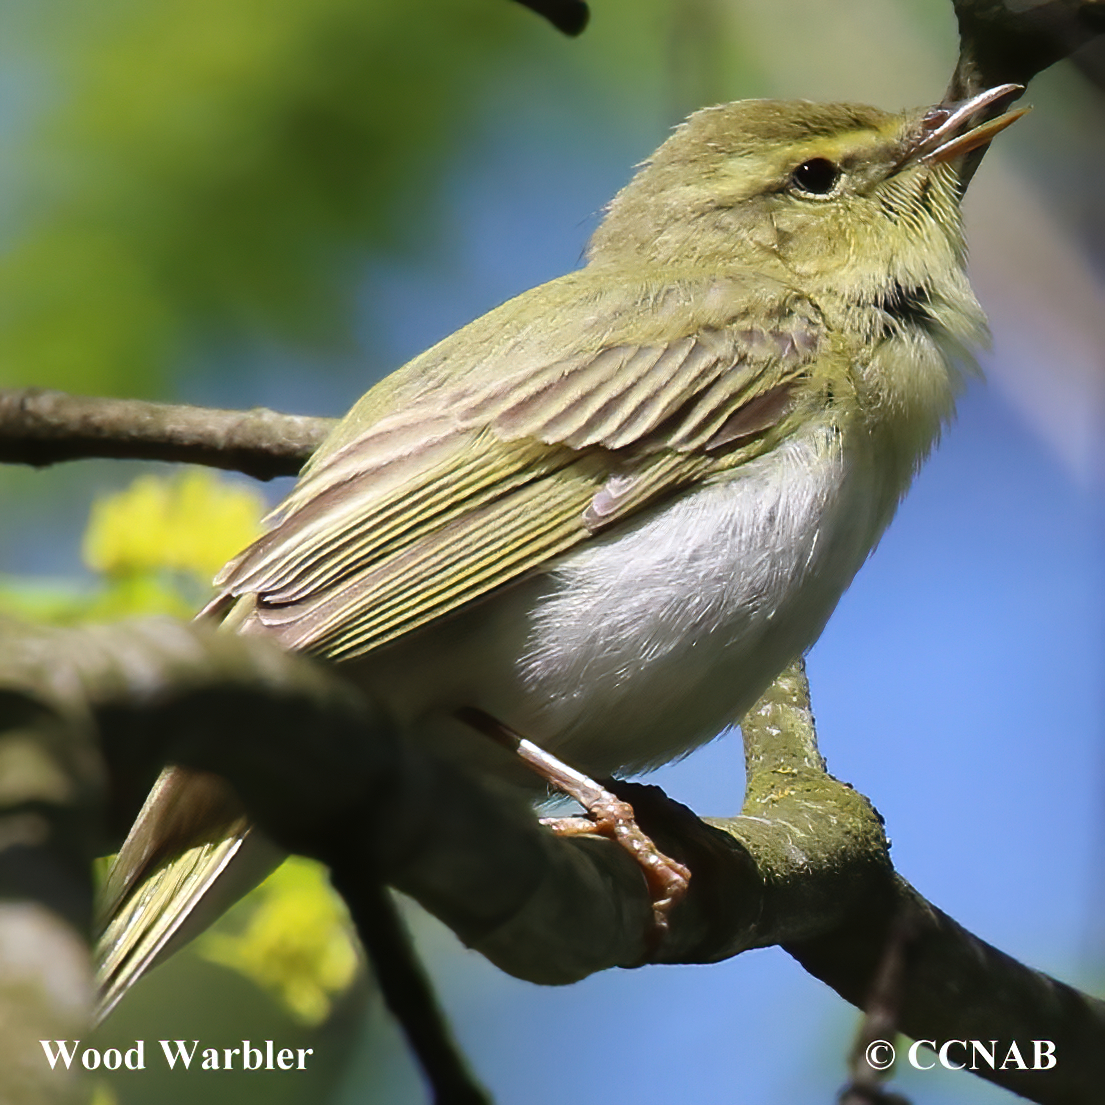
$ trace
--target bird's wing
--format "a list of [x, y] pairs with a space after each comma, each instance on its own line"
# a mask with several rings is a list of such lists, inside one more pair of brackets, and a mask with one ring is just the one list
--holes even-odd
[[537, 325], [512, 303], [442, 343], [383, 383], [383, 397], [368, 393], [312, 462], [266, 534], [230, 563], [217, 580], [225, 599], [249, 595], [253, 625], [289, 646], [340, 661], [359, 656], [516, 580], [648, 504], [765, 450], [788, 424], [826, 335], [814, 307], [782, 287], [749, 282], [759, 299], [729, 278], [701, 277], [656, 287], [621, 282], [612, 291], [583, 272], [559, 283], [551, 325]]

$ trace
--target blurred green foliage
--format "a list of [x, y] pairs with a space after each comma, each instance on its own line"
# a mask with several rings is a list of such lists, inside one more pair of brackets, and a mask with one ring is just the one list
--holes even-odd
[[[675, 119], [705, 102], [773, 91], [773, 74], [809, 71], [809, 61], [756, 48], [765, 5], [718, 0], [601, 0], [582, 39], [567, 40], [534, 14], [506, 0], [105, 0], [45, 0], [33, 5], [0, 2], [0, 56], [19, 61], [0, 88], [0, 132], [5, 126], [3, 99], [32, 101], [24, 140], [14, 143], [0, 179], [8, 192], [0, 217], [8, 241], [0, 263], [0, 384], [53, 386], [80, 392], [135, 395], [170, 392], [173, 372], [193, 353], [231, 342], [291, 344], [311, 351], [350, 349], [359, 268], [371, 254], [408, 249], [432, 229], [439, 197], [456, 151], [478, 144], [478, 123], [493, 97], [533, 94], [525, 70], [547, 68], [552, 95], [588, 100], [607, 117]], [[931, 18], [935, 7], [947, 23], [949, 7], [910, 0]], [[817, 48], [822, 35], [810, 32], [804, 49]]]
[[[589, 127], [643, 129], [623, 163], [655, 144], [657, 116], [674, 122], [681, 109], [668, 101], [667, 34], [680, 10], [668, 0], [603, 0], [582, 39], [567, 39], [531, 11], [507, 0], [271, 0], [145, 0], [33, 0], [0, 0], [0, 386], [45, 386], [92, 394], [179, 395], [204, 402], [207, 381], [250, 376], [231, 403], [258, 400], [302, 410], [304, 387], [280, 399], [281, 370], [292, 364], [296, 381], [315, 370], [356, 378], [327, 392], [312, 411], [335, 414], [372, 380], [372, 331], [393, 308], [390, 303], [364, 303], [366, 270], [422, 252], [441, 258], [449, 233], [442, 221], [460, 165], [480, 161], [503, 114], [522, 108], [521, 126], [545, 147], [553, 130], [562, 149], [587, 145]], [[102, 463], [40, 471], [0, 470], [0, 562], [38, 564], [33, 533], [49, 533], [51, 567], [72, 572], [75, 521], [94, 484], [118, 484]], [[44, 589], [28, 581], [26, 591], [41, 608]], [[516, 281], [491, 294], [498, 298], [523, 289]], [[585, 237], [572, 220], [573, 254]], [[476, 296], [473, 312], [494, 303]]]
[[[182, 367], [238, 342], [263, 348], [266, 375], [289, 345], [311, 353], [348, 350], [364, 265], [386, 253], [385, 262], [431, 243], [440, 270], [443, 198], [478, 163], [508, 125], [505, 147], [525, 158], [524, 139], [545, 152], [554, 190], [586, 163], [613, 162], [612, 188], [680, 116], [706, 103], [750, 95], [851, 98], [893, 107], [936, 98], [956, 56], [952, 6], [930, 0], [858, 0], [844, 7], [807, 0], [593, 0], [591, 26], [574, 42], [509, 0], [98, 0], [0, 0], [0, 64], [17, 63], [0, 77], [0, 386], [30, 384], [126, 395], [170, 393]], [[356, 1022], [369, 998], [340, 994], [350, 963], [340, 908], [310, 890], [321, 874], [292, 868], [238, 907], [222, 927], [150, 974], [99, 1031], [106, 1039], [199, 1037], [218, 1046], [239, 1046], [243, 1035], [317, 1048], [319, 1082], [228, 1072], [215, 1083], [164, 1069], [118, 1073], [96, 1104], [328, 1101], [350, 1050], [371, 1051]], [[189, 615], [204, 598], [213, 568], [248, 539], [238, 522], [259, 507], [227, 507], [221, 479], [204, 487], [186, 480], [138, 484], [97, 504], [84, 544], [96, 578], [83, 590], [23, 578], [0, 584], [0, 603], [17, 594], [23, 611], [65, 620], [156, 610]], [[92, 485], [117, 482], [107, 462], [0, 473], [0, 560], [18, 546], [13, 533], [38, 529], [41, 547], [75, 542], [76, 531], [49, 525], [50, 512], [83, 520]], [[400, 1101], [376, 1052], [342, 1100]], [[234, 533], [220, 551], [188, 552], [196, 517], [224, 512], [240, 519], [213, 528]], [[483, 1034], [507, 1040], [495, 1074], [507, 1086], [512, 1064], [545, 1071], [500, 1023]], [[626, 1072], [598, 1047], [595, 1068], [571, 1055], [577, 1082], [595, 1087]], [[1062, 176], [1064, 162], [1054, 159], [1055, 115], [1040, 109], [1040, 171]], [[1096, 211], [1093, 162], [1066, 176]], [[541, 254], [532, 236], [490, 245], [488, 252]], [[589, 206], [557, 224], [577, 249]], [[486, 309], [503, 291], [498, 287], [463, 300], [463, 311]], [[504, 983], [496, 993], [508, 1020], [519, 1016], [513, 990]], [[732, 1040], [716, 1048], [731, 1097]], [[1069, 142], [1085, 158], [1088, 131], [1080, 118]], [[420, 310], [441, 288], [431, 282], [414, 294]], [[541, 1035], [541, 1013], [526, 1010], [526, 1034]], [[542, 225], [545, 196], [532, 199], [532, 224]], [[366, 371], [358, 364], [349, 393], [364, 389]], [[640, 1015], [677, 1032], [651, 1005]], [[1030, 117], [1009, 140], [1015, 144], [1037, 123]], [[491, 1074], [494, 1041], [478, 1056]], [[551, 171], [586, 147], [559, 178]], [[781, 973], [772, 994], [791, 993]], [[661, 1004], [672, 994], [652, 979]], [[403, 1046], [388, 1036], [388, 1056]]]
[[[0, 257], [0, 386], [38, 385], [98, 394], [164, 394], [193, 350], [241, 342], [324, 351], [349, 347], [361, 267], [369, 257], [410, 251], [435, 234], [439, 200], [457, 152], [474, 145], [493, 96], [509, 99], [526, 80], [584, 105], [595, 85], [606, 89], [605, 114], [631, 116], [664, 84], [667, 0], [609, 0], [584, 43], [569, 42], [525, 9], [504, 0], [187, 0], [104, 0], [93, 7], [74, 0], [46, 0], [14, 21], [11, 6], [0, 12], [0, 38], [18, 22], [22, 66], [15, 83], [31, 102], [30, 122], [2, 173], [4, 254]], [[313, 1082], [228, 1074], [201, 1090], [208, 1100], [322, 1101], [324, 1082], [340, 1069], [365, 1000], [344, 912], [316, 866], [297, 859], [284, 866], [214, 929], [150, 976], [99, 1031], [105, 1041], [196, 1035], [221, 1046], [240, 1044], [242, 1035], [316, 1047], [320, 1068]], [[96, 497], [81, 548], [93, 580], [83, 585], [22, 578], [0, 579], [0, 602], [57, 622], [156, 612], [187, 616], [205, 599], [212, 573], [254, 535], [261, 511], [259, 498], [206, 471], [167, 478], [146, 475], [116, 493]], [[197, 1088], [188, 1077], [157, 1068], [97, 1083], [97, 1103], [194, 1100]], [[10, 472], [33, 517], [47, 489], [67, 483], [71, 469], [49, 473]], [[376, 1073], [373, 1090], [388, 1101], [387, 1081]]]
[[556, 36], [530, 13], [499, 0], [190, 0], [108, 1], [94, 6], [55, 0], [31, 36], [56, 84], [56, 105], [46, 112], [22, 161], [19, 229], [0, 263], [0, 382], [135, 394], [164, 387], [166, 367], [197, 329], [326, 345], [347, 336], [352, 298], [351, 266], [366, 247], [392, 247], [416, 232], [459, 119], [478, 97], [496, 57], [534, 29]]
[[[237, 972], [208, 962], [190, 945], [155, 970], [89, 1038], [90, 1045], [101, 1049], [133, 1047], [138, 1038], [146, 1041], [146, 1069], [98, 1071], [106, 1104], [131, 1105], [243, 1105], [248, 1102], [269, 1105], [317, 1105], [332, 1100], [332, 1092], [362, 1032], [365, 1012], [378, 1010], [363, 986], [353, 992], [323, 1025], [307, 1026], [289, 1014], [285, 1006]], [[200, 1041], [200, 1048], [241, 1048], [245, 1038], [256, 1044], [271, 1038], [278, 1048], [312, 1048], [313, 1054], [305, 1070], [289, 1072], [259, 1070], [225, 1069], [216, 1073], [200, 1070], [198, 1053], [189, 1070], [168, 1068], [162, 1054], [159, 1040]], [[249, 898], [238, 907], [243, 913], [253, 909]], [[397, 1102], [385, 1089], [381, 1101]]]

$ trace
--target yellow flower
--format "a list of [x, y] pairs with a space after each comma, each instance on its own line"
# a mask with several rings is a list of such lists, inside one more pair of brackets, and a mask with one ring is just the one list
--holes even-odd
[[197, 949], [204, 958], [236, 970], [273, 995], [302, 1023], [316, 1025], [328, 1018], [334, 998], [350, 987], [356, 975], [358, 958], [344, 904], [329, 884], [324, 867], [301, 857], [291, 857], [246, 900], [255, 904], [251, 915], [240, 933], [208, 932], [199, 939]]
[[163, 570], [178, 571], [202, 578], [206, 582], [230, 558], [258, 535], [264, 504], [261, 496], [250, 489], [229, 482], [207, 469], [190, 469], [169, 478], [150, 475], [139, 477], [124, 491], [100, 498], [94, 503], [82, 546], [83, 558], [91, 569], [116, 577]]

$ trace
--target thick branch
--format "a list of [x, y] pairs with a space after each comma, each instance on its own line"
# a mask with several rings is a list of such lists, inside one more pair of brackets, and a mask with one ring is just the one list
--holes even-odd
[[1010, 0], [954, 0], [960, 35], [960, 57], [948, 91], [949, 100], [961, 100], [991, 87], [1005, 83], [1027, 84], [1035, 75], [1069, 55], [1105, 30], [1105, 2], [1101, 0], [1048, 0], [1033, 4], [1012, 4]]
[[[88, 905], [87, 859], [103, 832], [103, 786], [128, 772], [149, 776], [166, 760], [218, 771], [230, 779], [256, 821], [282, 845], [326, 861], [343, 889], [379, 877], [408, 892], [503, 969], [536, 982], [564, 983], [609, 966], [638, 964], [645, 959], [652, 907], [640, 871], [621, 849], [603, 840], [559, 838], [541, 828], [523, 798], [463, 774], [397, 737], [385, 720], [328, 669], [266, 643], [162, 619], [113, 626], [62, 630], [0, 628], [0, 750], [22, 747], [21, 762], [39, 765], [0, 797], [0, 840], [23, 842], [0, 852], [0, 897], [28, 901], [82, 929]], [[916, 1038], [1049, 1039], [1062, 1059], [1054, 1070], [978, 1072], [1041, 1103], [1088, 1101], [1080, 1088], [1105, 1082], [1105, 1005], [1001, 955], [932, 908], [892, 872], [879, 817], [861, 795], [822, 772], [803, 675], [792, 669], [746, 719], [750, 792], [741, 817], [707, 825], [651, 788], [629, 788], [647, 830], [694, 871], [690, 896], [673, 912], [670, 936], [652, 959], [674, 962], [717, 960], [754, 946], [778, 943], [850, 1001], [863, 1006], [890, 928], [906, 909], [915, 922], [901, 1004], [901, 1028]]]
[[333, 420], [281, 414], [261, 408], [243, 412], [131, 400], [74, 396], [62, 392], [38, 389], [0, 390], [0, 462], [45, 466], [68, 460], [96, 457], [184, 462], [234, 470], [265, 480], [282, 475], [295, 475], [332, 427]]
[[[46, 1068], [26, 1069], [36, 1038], [75, 1038], [74, 1023], [87, 1013], [87, 965], [78, 954], [90, 907], [88, 860], [106, 846], [108, 792], [132, 796], [165, 760], [217, 770], [231, 780], [259, 824], [288, 847], [324, 859], [348, 894], [366, 871], [407, 891], [506, 971], [538, 982], [566, 982], [612, 965], [642, 962], [651, 908], [640, 873], [621, 850], [600, 840], [559, 839], [541, 830], [524, 802], [409, 747], [352, 691], [325, 670], [264, 644], [161, 621], [63, 632], [0, 627], [0, 752], [6, 768], [0, 806], [0, 1018], [16, 1030], [0, 1032], [0, 1073], [31, 1101], [59, 1100], [63, 1092], [30, 1085]], [[878, 815], [861, 796], [823, 772], [802, 675], [790, 671], [745, 720], [750, 787], [742, 816], [708, 825], [646, 788], [630, 788], [643, 823], [665, 851], [689, 863], [694, 873], [691, 894], [673, 915], [670, 936], [652, 958], [672, 962], [714, 960], [776, 942], [849, 1001], [865, 1006], [890, 934], [903, 924], [910, 934], [898, 1008], [901, 1028], [917, 1039], [1051, 1040], [1061, 1061], [1051, 1071], [981, 1070], [982, 1075], [1035, 1101], [1065, 1105], [1091, 1101], [1105, 1081], [1105, 1004], [1016, 963], [935, 910], [893, 872]], [[42, 465], [89, 455], [185, 461], [244, 471], [260, 478], [295, 472], [329, 429], [328, 421], [25, 392], [0, 392], [0, 460]], [[956, 100], [998, 83], [1026, 81], [1104, 29], [1102, 0], [1054, 0], [1013, 11], [997, 0], [958, 0], [963, 51], [948, 96]], [[7, 970], [5, 948], [30, 931], [40, 950], [22, 976]], [[529, 4], [560, 13], [578, 4]]]
[[[864, 797], [826, 774], [817, 746], [805, 674], [798, 665], [785, 672], [743, 721], [749, 787], [741, 817], [722, 824], [754, 850], [761, 874], [778, 888], [769, 897], [788, 919], [770, 925], [778, 942], [808, 970], [857, 1007], [867, 1008], [888, 945], [897, 934], [908, 933], [904, 970], [897, 999], [898, 1029], [913, 1039], [998, 1041], [998, 1065], [1013, 1041], [1049, 1040], [1056, 1045], [1057, 1066], [1043, 1071], [981, 1068], [973, 1072], [1033, 1101], [1069, 1104], [1092, 1101], [1087, 1088], [1105, 1085], [1105, 1004], [1022, 964], [979, 939], [930, 904], [891, 869], [880, 818]], [[761, 837], [753, 846], [748, 819]], [[1033, 1054], [1023, 1056], [1031, 1067]]]
[[[796, 960], [852, 1004], [866, 1006], [884, 949], [895, 925], [903, 925], [910, 934], [898, 1008], [898, 1029], [913, 1040], [996, 1041], [996, 1064], [1005, 1061], [1010, 1045], [1016, 1042], [1028, 1067], [1034, 1065], [1033, 1040], [1054, 1043], [1056, 1066], [1046, 1070], [1018, 1069], [1015, 1060], [992, 1072], [983, 1062], [972, 1072], [1032, 1101], [1058, 1105], [1090, 1105], [1100, 1099], [1100, 1087], [1105, 1085], [1105, 1003], [1029, 968], [976, 937], [926, 901], [903, 880], [897, 877], [852, 912], [836, 930], [783, 945]], [[966, 1047], [949, 1054], [952, 1062], [972, 1062]]]

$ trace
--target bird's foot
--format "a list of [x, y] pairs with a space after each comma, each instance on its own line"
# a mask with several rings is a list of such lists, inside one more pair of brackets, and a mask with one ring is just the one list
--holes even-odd
[[588, 812], [588, 817], [546, 818], [541, 822], [559, 835], [601, 835], [615, 841], [631, 855], [641, 868], [651, 896], [657, 938], [662, 938], [668, 927], [668, 916], [671, 910], [686, 894], [692, 874], [687, 867], [663, 853], [637, 823], [632, 805], [484, 712], [474, 708], [464, 708], [456, 712], [458, 718], [513, 751], [532, 770], [552, 786], [577, 801]]
[[630, 853], [642, 870], [651, 896], [655, 925], [661, 937], [667, 929], [670, 910], [687, 894], [691, 873], [689, 868], [659, 850], [654, 841], [638, 826], [633, 806], [599, 787], [604, 796], [596, 805], [586, 806], [589, 817], [543, 818], [540, 822], [559, 835], [601, 835], [613, 840]]

